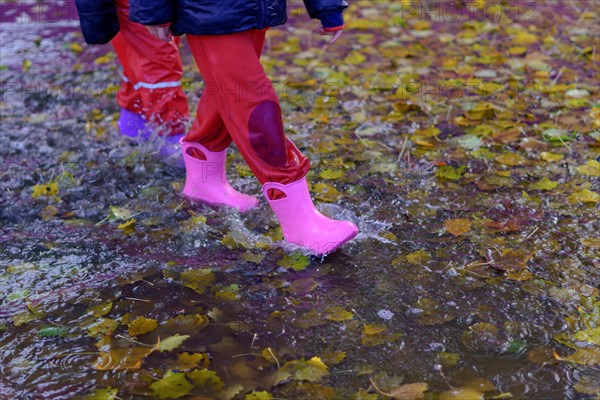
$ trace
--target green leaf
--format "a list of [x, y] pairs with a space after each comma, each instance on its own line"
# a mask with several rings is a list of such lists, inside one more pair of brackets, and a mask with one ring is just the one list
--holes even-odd
[[591, 328], [577, 332], [574, 336], [575, 340], [580, 341], [588, 342], [600, 346], [600, 326], [595, 328]]
[[544, 178], [537, 182], [529, 184], [529, 189], [531, 190], [550, 190], [554, 189], [558, 186], [558, 182], [549, 180], [546, 176]]
[[193, 387], [187, 379], [185, 373], [169, 371], [164, 375], [162, 379], [150, 385], [150, 389], [152, 389], [153, 393], [161, 399], [170, 398], [178, 398], [186, 395], [190, 393]]
[[440, 179], [453, 180], [460, 180], [463, 174], [466, 169], [466, 166], [454, 167], [446, 165], [438, 168], [435, 173], [435, 176]]
[[298, 253], [294, 253], [289, 255], [287, 254], [281, 259], [277, 261], [277, 264], [282, 267], [299, 271], [306, 269], [310, 264], [308, 256], [303, 255]]
[[195, 387], [204, 391], [213, 392], [217, 392], [221, 390], [224, 386], [223, 382], [216, 372], [205, 368], [200, 370], [194, 370], [186, 374], [193, 383]]
[[80, 399], [82, 400], [115, 400], [118, 394], [118, 389], [114, 389], [109, 387], [110, 388], [102, 389], [95, 389], [92, 393], [85, 396]]
[[273, 398], [271, 394], [265, 391], [259, 392], [254, 391], [251, 393], [246, 395], [244, 399], [245, 400], [272, 400]]
[[161, 352], [167, 351], [171, 351], [176, 348], [180, 346], [184, 341], [190, 337], [189, 335], [181, 335], [177, 334], [162, 340], [159, 339], [159, 343], [157, 344], [156, 349]]
[[66, 336], [68, 332], [68, 328], [64, 327], [55, 326], [49, 325], [47, 325], [37, 331], [37, 335], [41, 337], [61, 337]]

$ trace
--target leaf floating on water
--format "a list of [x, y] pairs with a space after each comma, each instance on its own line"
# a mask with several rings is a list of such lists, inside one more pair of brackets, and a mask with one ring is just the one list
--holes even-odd
[[106, 318], [100, 318], [87, 328], [89, 336], [95, 336], [109, 334], [115, 331], [119, 324], [117, 320]]
[[294, 253], [292, 254], [285, 254], [283, 258], [277, 261], [277, 265], [288, 269], [292, 269], [296, 271], [301, 271], [305, 269], [310, 265], [310, 262], [308, 256], [303, 255], [299, 253]]
[[118, 393], [118, 389], [109, 388], [103, 389], [96, 389], [91, 393], [81, 398], [81, 400], [116, 400]]
[[444, 226], [446, 230], [454, 236], [459, 236], [469, 232], [471, 229], [471, 221], [468, 219], [450, 219], [445, 221]]
[[419, 400], [424, 399], [425, 393], [428, 389], [428, 384], [423, 382], [419, 383], [414, 383], [403, 385], [397, 388], [390, 391], [389, 396], [390, 397], [395, 400]]
[[244, 400], [272, 400], [273, 396], [269, 393], [265, 391], [260, 392], [254, 391], [252, 393], [248, 394], [244, 397]]
[[370, 324], [366, 324], [363, 328], [363, 332], [361, 342], [364, 346], [369, 347], [381, 345], [387, 343], [393, 342], [398, 340], [402, 335], [401, 333], [388, 333], [387, 328], [383, 326]]
[[181, 335], [177, 334], [162, 340], [159, 339], [158, 343], [157, 343], [154, 348], [161, 352], [167, 351], [171, 351], [180, 346], [184, 341], [190, 337], [189, 335]]
[[339, 306], [332, 306], [325, 310], [324, 314], [324, 318], [332, 321], [339, 322], [353, 319], [354, 315], [352, 312], [346, 310]]
[[318, 382], [329, 373], [328, 367], [323, 363], [319, 357], [314, 357], [307, 361], [303, 359], [286, 362], [282, 368], [285, 372], [289, 372], [291, 379], [301, 381]]
[[417, 265], [422, 265], [427, 263], [431, 258], [431, 254], [422, 249], [421, 249], [407, 255], [407, 260], [410, 264]]
[[67, 335], [69, 331], [67, 327], [64, 327], [48, 325], [37, 331], [37, 335], [41, 337], [63, 337]]
[[185, 373], [169, 371], [163, 376], [163, 378], [151, 384], [150, 387], [155, 396], [161, 399], [178, 398], [189, 394], [193, 388], [192, 384], [186, 379]]
[[140, 316], [135, 319], [127, 324], [128, 328], [128, 332], [130, 336], [136, 336], [145, 334], [152, 331], [156, 329], [158, 325], [158, 321], [154, 319], [150, 319]]
[[576, 340], [591, 343], [600, 346], [600, 326], [588, 329], [577, 332], [574, 337]]
[[209, 269], [194, 269], [188, 270], [181, 272], [180, 277], [183, 282], [185, 286], [190, 288], [202, 295], [215, 279], [213, 272]]
[[594, 347], [590, 348], [582, 348], [577, 350], [574, 354], [567, 356], [559, 356], [555, 351], [554, 355], [556, 360], [571, 362], [582, 365], [596, 365], [600, 364], [600, 347]]
[[153, 351], [153, 348], [145, 347], [131, 347], [133, 348], [118, 349], [107, 351], [100, 351], [98, 359], [94, 365], [97, 370], [136, 370], [140, 368], [142, 363], [142, 360]]
[[457, 388], [453, 389], [440, 393], [439, 400], [484, 400], [484, 394], [474, 389], [470, 388]]
[[97, 305], [92, 307], [88, 310], [88, 314], [89, 313], [96, 317], [101, 317], [109, 313], [112, 308], [113, 304], [112, 302], [108, 302], [108, 303]]
[[188, 378], [194, 383], [194, 387], [210, 393], [215, 393], [221, 390], [224, 386], [223, 382], [216, 372], [205, 368], [200, 370], [194, 370], [187, 373]]
[[193, 353], [183, 352], [178, 355], [177, 361], [176, 365], [178, 370], [184, 371], [193, 369], [197, 367], [201, 363], [204, 368], [207, 368], [209, 364], [209, 356], [203, 353]]

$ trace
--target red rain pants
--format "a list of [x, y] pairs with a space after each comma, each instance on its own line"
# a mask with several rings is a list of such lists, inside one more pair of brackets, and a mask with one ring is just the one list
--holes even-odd
[[123, 68], [123, 74], [121, 86], [117, 94], [117, 102], [121, 107], [144, 116], [147, 121], [153, 124], [164, 125], [171, 134], [183, 133], [185, 129], [185, 121], [189, 113], [187, 101], [181, 86], [181, 81], [183, 70], [178, 48], [179, 40], [166, 43], [153, 37], [143, 25], [129, 21], [129, 0], [115, 0], [119, 17], [120, 31], [112, 41], [113, 46]]
[[286, 184], [294, 182], [304, 177], [310, 168], [310, 162], [284, 134], [281, 111], [278, 98], [271, 82], [267, 77], [259, 60], [262, 52], [266, 30], [249, 30], [243, 32], [221, 35], [187, 35], [188, 43], [205, 82], [205, 88], [200, 100], [196, 119], [185, 140], [198, 142], [211, 151], [222, 151], [234, 142], [251, 169], [261, 183], [274, 182]]

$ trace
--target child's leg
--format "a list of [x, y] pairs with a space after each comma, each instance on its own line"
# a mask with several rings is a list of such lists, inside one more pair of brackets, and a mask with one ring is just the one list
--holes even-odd
[[[271, 182], [292, 183], [305, 176], [309, 168], [309, 161], [284, 134], [280, 108], [277, 96], [259, 61], [259, 55], [265, 35], [265, 30], [252, 30], [243, 32], [225, 35], [188, 35], [188, 41], [206, 84], [201, 106], [206, 108], [211, 121], [217, 121], [216, 112], [221, 116], [225, 129], [218, 129], [216, 124], [195, 136], [189, 137], [185, 140], [196, 139], [209, 149], [219, 150], [214, 142], [226, 143], [224, 137], [227, 132], [233, 140], [251, 169], [261, 183]], [[208, 114], [199, 113], [197, 126], [202, 126], [202, 118]]]
[[124, 77], [121, 88], [117, 95], [117, 100], [121, 106], [127, 110], [143, 115], [146, 121], [158, 124], [165, 124], [170, 130], [171, 134], [183, 133], [185, 120], [188, 114], [188, 107], [185, 95], [181, 87], [181, 80], [183, 71], [178, 49], [178, 40], [166, 43], [153, 37], [144, 26], [129, 21], [129, 0], [115, 0], [119, 16], [120, 32], [112, 42], [118, 57], [123, 67]]

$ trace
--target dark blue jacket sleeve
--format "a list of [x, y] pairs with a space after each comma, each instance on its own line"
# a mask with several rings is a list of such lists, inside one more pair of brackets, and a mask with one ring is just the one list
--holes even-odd
[[113, 0], [76, 0], [76, 4], [81, 26], [81, 30], [85, 40], [89, 44], [104, 44], [113, 39], [120, 29], [117, 11]]
[[137, 22], [146, 25], [154, 26], [167, 24], [172, 22], [175, 20], [176, 12], [176, 0], [130, 0], [130, 21]]
[[320, 20], [327, 14], [342, 13], [344, 9], [348, 7], [348, 2], [345, 0], [304, 0], [304, 2], [310, 17], [312, 18], [316, 18]]

